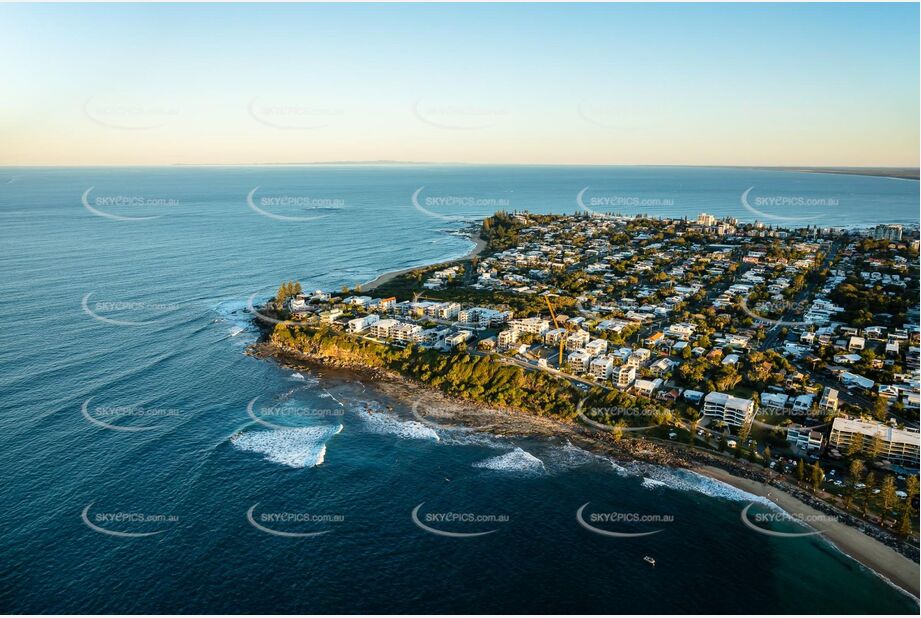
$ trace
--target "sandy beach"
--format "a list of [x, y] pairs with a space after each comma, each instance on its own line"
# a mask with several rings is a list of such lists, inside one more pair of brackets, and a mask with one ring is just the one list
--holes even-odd
[[791, 495], [775, 487], [756, 481], [735, 476], [720, 468], [709, 466], [701, 466], [696, 471], [755, 495], [768, 498], [787, 513], [801, 519], [808, 520], [813, 528], [822, 532], [824, 537], [844, 553], [886, 578], [900, 588], [908, 592], [917, 599], [919, 594], [919, 565], [857, 529], [841, 522], [835, 521]]
[[[425, 266], [415, 266], [399, 270], [387, 272], [368, 282], [361, 285], [362, 292], [369, 292], [401, 275], [423, 267]], [[470, 239], [476, 244], [468, 253], [461, 257], [443, 262], [430, 265], [435, 266], [441, 264], [448, 264], [461, 261], [467, 261], [472, 259], [481, 253], [487, 247], [487, 242], [478, 236], [471, 234]]]

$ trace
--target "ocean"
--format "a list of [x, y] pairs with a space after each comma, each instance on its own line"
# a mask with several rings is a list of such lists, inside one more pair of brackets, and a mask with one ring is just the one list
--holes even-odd
[[491, 613], [918, 613], [917, 603], [816, 536], [782, 538], [756, 533], [741, 521], [741, 511], [755, 499], [757, 513], [770, 508], [753, 497], [701, 476], [650, 465], [618, 465], [555, 440], [493, 437], [433, 426], [414, 419], [411, 401], [390, 399], [347, 372], [295, 372], [243, 354], [257, 336], [244, 308], [271, 295], [283, 279], [298, 279], [307, 290], [355, 286], [388, 271], [464, 255], [472, 245], [458, 230], [496, 209], [567, 213], [583, 210], [694, 218], [701, 211], [776, 225], [865, 226], [880, 223], [918, 224], [918, 182], [881, 178], [739, 168], [383, 166], [100, 168], [0, 168], [0, 241], [3, 247], [0, 454], [3, 475], [0, 516], [0, 611], [46, 613], [422, 613], [461, 612]]

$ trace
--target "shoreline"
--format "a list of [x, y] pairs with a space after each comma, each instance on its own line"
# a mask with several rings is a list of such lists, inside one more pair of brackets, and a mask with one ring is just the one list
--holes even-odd
[[826, 514], [808, 505], [781, 488], [758, 481], [737, 476], [715, 466], [700, 466], [693, 471], [754, 495], [768, 499], [786, 513], [801, 520], [809, 521], [810, 527], [821, 532], [821, 536], [841, 552], [888, 581], [894, 587], [911, 596], [918, 602], [919, 598], [919, 564], [913, 561], [858, 529], [840, 521], [829, 519]]
[[278, 349], [265, 342], [252, 347], [251, 354], [290, 369], [314, 371], [318, 369], [359, 375], [374, 389], [386, 397], [407, 407], [416, 421], [440, 429], [463, 429], [503, 437], [540, 438], [560, 439], [588, 452], [622, 463], [640, 462], [691, 471], [751, 494], [766, 498], [792, 517], [810, 522], [834, 548], [874, 573], [899, 591], [919, 602], [919, 564], [895, 548], [875, 538], [851, 523], [830, 518], [828, 513], [809, 505], [780, 484], [769, 484], [763, 470], [750, 470], [740, 463], [705, 452], [680, 450], [672, 444], [649, 439], [615, 441], [608, 435], [581, 424], [519, 410], [503, 409], [452, 397], [435, 388], [391, 371], [368, 367], [342, 366], [317, 361], [296, 352]]
[[474, 247], [461, 257], [435, 262], [425, 265], [419, 265], [386, 272], [368, 282], [361, 285], [362, 292], [369, 292], [389, 282], [397, 277], [419, 269], [451, 264], [456, 262], [469, 261], [481, 253], [487, 247], [487, 241], [481, 238], [479, 233], [471, 230], [468, 235], [468, 239], [474, 242]]

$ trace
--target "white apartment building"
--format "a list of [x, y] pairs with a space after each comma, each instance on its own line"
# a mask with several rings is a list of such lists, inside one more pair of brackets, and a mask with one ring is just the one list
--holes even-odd
[[594, 356], [598, 356], [606, 353], [608, 348], [608, 342], [603, 339], [594, 339], [589, 342], [584, 346], [587, 352], [588, 352]]
[[508, 321], [510, 328], [518, 333], [528, 333], [537, 335], [541, 335], [550, 329], [550, 324], [548, 320], [538, 317], [533, 317], [529, 318], [521, 318]]
[[461, 309], [460, 304], [455, 302], [444, 302], [427, 306], [424, 310], [425, 315], [436, 318], [445, 320], [452, 319], [458, 315]]
[[873, 238], [877, 240], [882, 240], [901, 241], [902, 237], [903, 229], [902, 225], [890, 224], [882, 224], [876, 226], [873, 231]]
[[402, 342], [417, 342], [422, 340], [422, 334], [423, 328], [419, 325], [407, 323], [399, 323], [391, 328], [390, 335], [394, 340]]
[[565, 349], [568, 351], [573, 351], [585, 348], [591, 339], [590, 334], [586, 331], [580, 329], [569, 334], [566, 338]]
[[614, 363], [612, 358], [608, 356], [599, 356], [591, 361], [589, 368], [589, 374], [597, 380], [607, 380], [611, 375], [613, 369]]
[[753, 419], [755, 411], [755, 404], [753, 400], [738, 398], [728, 394], [714, 391], [707, 394], [704, 399], [703, 414], [722, 421], [729, 425], [740, 427], [748, 424]]
[[518, 333], [512, 329], [507, 329], [498, 333], [498, 347], [500, 350], [504, 350], [508, 349], [518, 341]]
[[503, 323], [511, 317], [511, 312], [507, 311], [500, 311], [488, 308], [480, 307], [474, 307], [466, 309], [460, 310], [458, 314], [458, 321], [468, 324], [475, 325], [485, 328]]
[[716, 218], [712, 215], [705, 213], [699, 213], [697, 220], [697, 224], [704, 226], [713, 226], [716, 222]]
[[897, 464], [917, 468], [919, 464], [919, 434], [917, 430], [898, 429], [886, 424], [878, 422], [870, 422], [839, 417], [834, 419], [829, 440], [829, 444], [841, 450], [845, 450], [855, 440], [861, 440], [861, 452], [868, 452], [871, 447], [875, 437], [878, 435], [883, 446], [879, 457]]
[[399, 324], [396, 319], [383, 319], [373, 323], [370, 326], [370, 333], [372, 337], [387, 339], [385, 338], [390, 338], [392, 329]]
[[577, 373], [587, 373], [592, 358], [593, 357], [583, 350], [577, 350], [567, 355], [567, 362], [572, 372]]
[[613, 371], [612, 380], [615, 386], [622, 389], [629, 388], [634, 382], [636, 375], [636, 367], [631, 365], [622, 365]]

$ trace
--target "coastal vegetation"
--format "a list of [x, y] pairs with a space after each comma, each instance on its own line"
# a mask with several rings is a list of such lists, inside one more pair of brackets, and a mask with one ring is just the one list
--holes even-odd
[[489, 405], [523, 410], [540, 415], [551, 415], [565, 419], [575, 418], [579, 398], [577, 392], [568, 381], [540, 372], [526, 372], [520, 367], [503, 363], [498, 357], [473, 355], [461, 350], [447, 354], [410, 345], [400, 348], [339, 332], [329, 327], [314, 328], [277, 324], [273, 330], [270, 341], [274, 345], [322, 362], [340, 365], [387, 369], [439, 389], [451, 396]]

